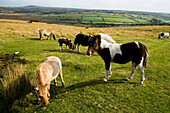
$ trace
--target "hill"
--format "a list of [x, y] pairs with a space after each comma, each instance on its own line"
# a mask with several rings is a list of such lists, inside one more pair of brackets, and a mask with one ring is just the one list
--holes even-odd
[[[26, 21], [35, 20], [40, 22], [51, 23], [64, 24], [68, 25], [85, 26], [103, 27], [116, 26], [122, 26], [145, 25], [169, 25], [170, 23], [170, 14], [162, 13], [142, 12], [136, 11], [132, 11], [112, 10], [94, 10], [84, 9], [64, 8], [44, 7], [29, 5], [30, 6], [22, 7], [0, 7], [0, 18], [3, 19], [9, 19], [28, 20]], [[151, 20], [156, 20], [154, 21]]]

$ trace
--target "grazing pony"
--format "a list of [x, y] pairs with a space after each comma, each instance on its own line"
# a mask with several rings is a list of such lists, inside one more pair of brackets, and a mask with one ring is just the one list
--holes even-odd
[[160, 39], [162, 35], [163, 36], [165, 40], [165, 36], [168, 40], [169, 34], [170, 33], [161, 33], [163, 32], [159, 33], [158, 39]]
[[[111, 66], [110, 62], [116, 62], [114, 63], [124, 64], [130, 62], [128, 61], [132, 61], [132, 70], [130, 74], [126, 79], [127, 80], [131, 79], [133, 74], [136, 69], [137, 65], [138, 66], [141, 73], [141, 77], [140, 84], [144, 84], [143, 83], [145, 79], [144, 74], [144, 70], [146, 67], [146, 65], [148, 57], [148, 51], [146, 47], [142, 44], [138, 42], [131, 42], [122, 44], [118, 44], [114, 42], [114, 40], [109, 37], [108, 36], [103, 34], [98, 34], [100, 35], [93, 35], [89, 40], [89, 46], [87, 51], [87, 55], [91, 55], [96, 51], [101, 56], [105, 63], [106, 75], [104, 79], [104, 81], [107, 81], [111, 74]], [[105, 37], [105, 38], [102, 37], [106, 36]], [[108, 38], [107, 40], [105, 39]], [[108, 41], [111, 40], [113, 41]]]
[[65, 50], [67, 49], [67, 45], [68, 45], [70, 50], [72, 47], [72, 43], [70, 39], [66, 38], [61, 38], [58, 40], [59, 44], [59, 48], [61, 52], [61, 47], [63, 51], [62, 43], [63, 45], [63, 43], [66, 44]]
[[64, 86], [65, 84], [63, 80], [62, 71], [62, 66], [61, 62], [59, 58], [54, 56], [51, 56], [47, 58], [45, 62], [39, 65], [35, 73], [34, 78], [35, 91], [36, 91], [38, 97], [37, 102], [39, 105], [40, 100], [46, 105], [48, 105], [49, 102], [48, 101], [50, 97], [49, 91], [50, 87], [50, 83], [53, 79], [55, 85], [57, 86], [56, 78], [58, 75], [58, 73], [61, 79], [62, 85]]
[[39, 30], [40, 40], [43, 40], [43, 36], [47, 36], [47, 40], [48, 40], [49, 36], [51, 41], [51, 36], [53, 36], [53, 39], [56, 40], [56, 37], [53, 31], [42, 29]]
[[[84, 35], [84, 34], [78, 34], [75, 36], [75, 39], [74, 39], [74, 46], [73, 46], [73, 51], [75, 51], [76, 48], [76, 45], [77, 45], [77, 49], [79, 51], [81, 50], [79, 49], [79, 45], [82, 45], [82, 46], [88, 46], [88, 41], [90, 36]], [[77, 45], [78, 44], [78, 45]]]

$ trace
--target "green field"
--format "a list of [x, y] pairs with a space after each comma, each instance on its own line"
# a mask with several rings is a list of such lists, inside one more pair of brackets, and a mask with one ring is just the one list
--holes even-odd
[[170, 25], [170, 14], [166, 13], [159, 13], [147, 12], [133, 11], [113, 10], [100, 10], [80, 9], [61, 8], [43, 7], [34, 6], [31, 6], [27, 7], [0, 7], [0, 18], [3, 19], [24, 20], [31, 22], [34, 21], [42, 22], [52, 24], [62, 24], [75, 26], [92, 27], [109, 27], [120, 26], [124, 26], [153, 25]]
[[[1, 82], [0, 87], [0, 111], [13, 112], [28, 112], [33, 113], [44, 112], [57, 113], [88, 112], [92, 112], [96, 113], [103, 112], [107, 113], [110, 112], [143, 112], [147, 113], [160, 112], [169, 112], [170, 110], [169, 104], [170, 100], [170, 69], [169, 71], [170, 63], [170, 39], [157, 39], [159, 32], [166, 32], [170, 31], [170, 27], [168, 26], [123, 27], [107, 28], [92, 28], [78, 27], [63, 25], [39, 23], [29, 23], [26, 21], [19, 21], [0, 19], [0, 54], [12, 54], [17, 51], [28, 63], [24, 64], [25, 72], [29, 73], [31, 84], [33, 87], [33, 79], [34, 73], [38, 65], [44, 61], [49, 56], [56, 56], [60, 58], [62, 62], [64, 79], [66, 86], [62, 87], [59, 77], [57, 77], [58, 84], [57, 88], [52, 81], [50, 92], [51, 97], [49, 106], [45, 106], [41, 103], [36, 106], [36, 95], [33, 90], [21, 98], [16, 99], [12, 104], [7, 103], [8, 98], [2, 98], [6, 97], [2, 91], [3, 87]], [[132, 41], [138, 41], [146, 45], [149, 51], [149, 57], [147, 67], [145, 71], [146, 80], [142, 86], [137, 84], [140, 80], [140, 73], [138, 68], [134, 74], [133, 79], [127, 82], [122, 79], [126, 78], [130, 74], [131, 68], [131, 63], [123, 64], [123, 65], [112, 63], [112, 74], [108, 82], [104, 82], [105, 72], [104, 63], [100, 56], [96, 53], [92, 56], [86, 56], [87, 47], [80, 46], [81, 52], [74, 52], [67, 50], [59, 51], [59, 46], [58, 41], [50, 40], [46, 40], [46, 38], [42, 41], [39, 40], [38, 30], [41, 28], [52, 29], [59, 39], [61, 37], [70, 38], [73, 42], [75, 34], [82, 33], [87, 34], [106, 33], [112, 36], [117, 43], [124, 43]], [[0, 78], [2, 82], [5, 78]], [[1, 72], [1, 76], [5, 76]]]
[[128, 15], [117, 15], [101, 14], [84, 14], [78, 15], [74, 14], [70, 15], [72, 14], [69, 14], [65, 15], [54, 15], [40, 16], [39, 18], [48, 20], [48, 19], [52, 22], [53, 19], [53, 22], [57, 21], [72, 22], [76, 24], [85, 24], [89, 25], [94, 24], [120, 24], [122, 25], [127, 24], [131, 25], [129, 24], [150, 24], [148, 23], [150, 22], [146, 21], [153, 18], [149, 18], [146, 20], [146, 19], [142, 19], [139, 17], [132, 17]]

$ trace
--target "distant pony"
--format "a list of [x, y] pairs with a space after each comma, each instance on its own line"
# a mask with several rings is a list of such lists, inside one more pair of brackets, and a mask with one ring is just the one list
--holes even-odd
[[160, 39], [162, 35], [163, 36], [165, 40], [165, 36], [168, 40], [169, 34], [170, 33], [166, 33], [160, 32], [162, 33], [159, 33], [158, 39]]
[[47, 58], [45, 62], [39, 65], [35, 73], [34, 78], [35, 91], [36, 91], [38, 97], [37, 100], [38, 105], [40, 101], [41, 100], [46, 106], [49, 102], [48, 101], [50, 97], [49, 91], [50, 87], [50, 83], [53, 79], [55, 85], [57, 85], [56, 78], [58, 75], [59, 74], [63, 87], [65, 84], [63, 79], [62, 70], [62, 66], [61, 62], [59, 58], [54, 56], [51, 56]]
[[47, 36], [47, 40], [48, 40], [49, 36], [51, 41], [51, 36], [53, 36], [53, 39], [56, 40], [56, 37], [53, 31], [51, 30], [40, 29], [39, 31], [40, 39], [41, 40], [43, 40], [43, 36]]
[[144, 70], [146, 67], [146, 65], [148, 57], [148, 51], [146, 47], [142, 44], [138, 42], [131, 42], [122, 44], [118, 44], [109, 36], [104, 34], [101, 34], [97, 35], [93, 35], [93, 36], [89, 38], [89, 46], [86, 54], [91, 56], [95, 51], [101, 56], [105, 63], [106, 75], [104, 79], [105, 83], [107, 81], [111, 74], [111, 62], [122, 64], [129, 63], [127, 62], [132, 61], [132, 70], [130, 74], [126, 79], [127, 80], [131, 79], [133, 74], [136, 69], [137, 65], [138, 66], [141, 73], [141, 77], [140, 84], [144, 84], [143, 83], [145, 79], [144, 74]]
[[65, 50], [66, 50], [68, 45], [70, 50], [72, 47], [72, 43], [70, 39], [66, 38], [61, 38], [58, 40], [59, 44], [59, 48], [61, 52], [61, 47], [63, 51], [62, 43], [63, 45], [63, 43], [66, 44]]
[[[77, 50], [80, 51], [79, 45], [82, 45], [82, 46], [88, 46], [88, 40], [89, 40], [90, 36], [87, 35], [84, 35], [84, 34], [78, 34], [75, 36], [75, 39], [74, 39], [74, 46], [73, 46], [73, 51], [75, 51], [76, 48], [76, 45], [77, 45]], [[78, 44], [78, 45], [77, 45]]]

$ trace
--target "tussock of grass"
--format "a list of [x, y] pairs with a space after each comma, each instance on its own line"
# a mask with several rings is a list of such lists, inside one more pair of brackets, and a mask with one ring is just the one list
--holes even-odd
[[26, 94], [30, 93], [31, 90], [32, 92], [32, 87], [30, 82], [29, 73], [26, 73], [23, 66], [21, 65], [23, 64], [18, 64], [14, 65], [12, 67], [8, 67], [6, 72], [3, 76], [3, 79], [1, 79], [2, 89], [1, 87], [0, 94], [1, 101], [0, 103], [2, 110], [7, 111], [5, 110], [9, 111], [12, 110], [13, 106], [13, 103], [18, 99], [19, 99], [23, 98]]

